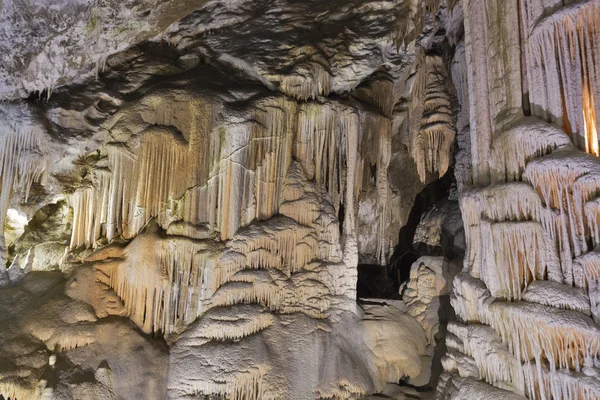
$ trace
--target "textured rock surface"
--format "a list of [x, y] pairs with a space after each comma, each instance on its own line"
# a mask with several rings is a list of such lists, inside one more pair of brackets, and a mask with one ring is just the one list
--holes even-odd
[[358, 398], [373, 393], [414, 393], [397, 384], [428, 375], [432, 348], [423, 326], [399, 303], [356, 303], [358, 261], [387, 264], [399, 239], [398, 230], [407, 223], [418, 192], [450, 169], [454, 141], [453, 94], [440, 50], [445, 52], [436, 7], [414, 1], [375, 1], [362, 2], [219, 1], [125, 2], [60, 2], [44, 7], [16, 1], [2, 3], [0, 98], [15, 101], [0, 104], [0, 225], [4, 227], [0, 251], [1, 308], [6, 309], [6, 328], [0, 332], [2, 351], [0, 394], [6, 398], [149, 398], [194, 398], [202, 396], [248, 399]]
[[0, 66], [0, 99], [27, 97], [31, 94], [50, 96], [52, 91], [57, 87], [95, 75], [104, 68], [107, 57], [154, 36], [173, 23], [204, 4], [206, 0], [175, 1], [131, 1], [53, 0], [49, 2], [33, 2], [21, 0], [4, 0], [0, 9], [0, 51], [2, 55]]
[[453, 282], [452, 302], [458, 321], [449, 323], [446, 343], [448, 350], [442, 362], [445, 370], [438, 385], [437, 398], [458, 398], [600, 399], [598, 321], [593, 310], [596, 304], [598, 271], [597, 247], [599, 168], [596, 112], [598, 105], [597, 79], [592, 76], [600, 64], [597, 53], [585, 50], [598, 45], [597, 24], [586, 22], [597, 17], [598, 2], [515, 1], [500, 2], [465, 2], [464, 60], [457, 49], [453, 67], [455, 83], [461, 82], [462, 71], [467, 70], [467, 84], [457, 85], [459, 92], [468, 90], [469, 104], [460, 103], [470, 119], [470, 138], [473, 180], [478, 186], [463, 186], [459, 200], [464, 224], [467, 249], [463, 271]]
[[[55, 1], [47, 3], [7, 0], [0, 3], [0, 383], [0, 398], [20, 399], [377, 399], [600, 399], [600, 170], [597, 114], [600, 110], [600, 1], [539, 0], [438, 0], [300, 1], [281, 0]], [[389, 298], [356, 299], [362, 287]]]

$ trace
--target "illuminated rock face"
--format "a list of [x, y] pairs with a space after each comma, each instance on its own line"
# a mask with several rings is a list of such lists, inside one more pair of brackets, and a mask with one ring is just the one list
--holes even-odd
[[[600, 109], [600, 5], [599, 1], [507, 0], [240, 1], [103, 2], [63, 1], [43, 9], [17, 0], [3, 1], [0, 10], [0, 98], [0, 123], [0, 399], [320, 399], [417, 398], [460, 399], [600, 399], [600, 167], [597, 132]], [[394, 299], [358, 299], [358, 265], [378, 266], [394, 279]], [[430, 194], [448, 183], [443, 196]]]
[[[467, 248], [463, 271], [454, 281], [452, 302], [458, 321], [449, 323], [446, 343], [448, 350], [442, 362], [445, 372], [439, 380], [437, 398], [458, 398], [600, 399], [600, 333], [597, 291], [600, 266], [597, 262], [598, 228], [597, 196], [600, 190], [597, 127], [598, 78], [595, 72], [600, 64], [598, 53], [588, 51], [600, 43], [597, 32], [598, 2], [563, 2], [541, 1], [500, 1], [464, 2], [465, 59], [455, 56], [455, 82], [464, 82], [458, 92], [467, 92], [473, 179], [476, 186], [462, 188], [460, 198]], [[465, 69], [468, 77], [466, 82], [460, 77]]]
[[[0, 399], [182, 399], [203, 397], [237, 399], [354, 399], [380, 392], [404, 393], [399, 381], [427, 383], [435, 341], [435, 302], [425, 322], [401, 302], [373, 300], [361, 305], [357, 298], [358, 263], [388, 264], [419, 193], [450, 170], [454, 140], [453, 93], [443, 57], [432, 49], [445, 49], [435, 34], [442, 27], [435, 16], [441, 4], [397, 0], [357, 3], [350, 7], [347, 2], [231, 2], [176, 1], [165, 3], [81, 5], [83, 15], [67, 16], [62, 3], [55, 6], [56, 15], [8, 1], [0, 8], [0, 49], [11, 38], [16, 40], [0, 70], [0, 99], [29, 98], [0, 105], [0, 236]], [[430, 302], [444, 286], [434, 285], [421, 294]], [[25, 69], [16, 68], [12, 59], [22, 54]], [[30, 48], [15, 42], [30, 32]], [[46, 21], [47, 32], [35, 30]]]

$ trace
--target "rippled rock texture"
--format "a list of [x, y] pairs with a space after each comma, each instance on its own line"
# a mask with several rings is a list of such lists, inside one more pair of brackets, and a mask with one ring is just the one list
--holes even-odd
[[600, 399], [600, 238], [598, 113], [600, 109], [600, 2], [543, 0], [203, 1], [55, 1], [48, 3], [8, 0], [0, 3], [0, 393], [3, 399], [377, 399]]
[[450, 170], [454, 141], [453, 92], [445, 58], [449, 54], [438, 13], [440, 5], [397, 0], [364, 2], [270, 1], [242, 2], [55, 3], [48, 7], [8, 1], [1, 8], [3, 59], [0, 97], [14, 101], [1, 103], [0, 154], [0, 221], [3, 228], [0, 274], [3, 317], [0, 395], [14, 399], [195, 398], [206, 396], [245, 399], [359, 398], [372, 393], [403, 392], [398, 382], [430, 375], [431, 332], [408, 312], [403, 302], [357, 302], [357, 263], [388, 264], [399, 241], [398, 230], [407, 223], [418, 192]]

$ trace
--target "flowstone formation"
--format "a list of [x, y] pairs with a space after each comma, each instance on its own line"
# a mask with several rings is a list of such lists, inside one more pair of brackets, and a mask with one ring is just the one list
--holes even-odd
[[464, 126], [470, 138], [458, 141], [470, 146], [462, 155], [471, 162], [473, 185], [464, 185], [459, 196], [467, 247], [462, 273], [455, 278], [451, 301], [458, 321], [448, 323], [447, 353], [442, 362], [445, 370], [438, 385], [437, 398], [444, 399], [489, 398], [524, 399], [600, 399], [600, 316], [598, 312], [600, 267], [598, 255], [598, 195], [600, 188], [597, 130], [599, 53], [598, 24], [600, 2], [510, 1], [463, 1], [464, 35], [457, 29], [453, 77], [462, 107], [458, 124]]
[[[454, 94], [446, 61], [449, 53], [439, 15], [445, 8], [437, 2], [394, 1], [285, 2], [177, 1], [163, 4], [80, 4], [80, 13], [62, 3], [47, 11], [10, 1], [1, 7], [2, 39], [14, 42], [0, 71], [2, 99], [28, 98], [0, 104], [0, 224], [3, 228], [0, 244], [0, 399], [163, 399], [216, 398], [239, 399], [358, 399], [374, 393], [418, 394], [414, 387], [432, 388], [429, 377], [435, 346], [435, 320], [419, 318], [401, 301], [357, 300], [358, 263], [388, 264], [420, 191], [450, 171], [454, 139]], [[433, 303], [429, 316], [437, 313], [435, 298], [447, 284], [421, 294]], [[30, 47], [21, 39], [31, 33]], [[25, 68], [14, 66], [19, 55]]]
[[598, 137], [600, 104], [600, 1], [512, 0], [230, 1], [183, 0], [127, 2], [58, 1], [44, 6], [18, 0], [4, 0], [0, 10], [0, 166], [0, 399], [397, 399], [600, 399], [600, 154]]

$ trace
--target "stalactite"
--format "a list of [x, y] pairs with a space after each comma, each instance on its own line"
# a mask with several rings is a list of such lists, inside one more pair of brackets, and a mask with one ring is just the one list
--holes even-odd
[[416, 38], [422, 31], [428, 18], [434, 18], [438, 11], [441, 1], [439, 0], [427, 0], [423, 1], [417, 1], [409, 2], [405, 9], [400, 9], [396, 20], [395, 39], [396, 48], [400, 48], [404, 44], [406, 45]]
[[485, 252], [481, 268], [481, 278], [489, 288], [493, 296], [511, 299], [521, 299], [523, 291], [532, 281], [545, 278], [546, 272], [546, 244], [541, 225], [535, 222], [497, 222], [481, 225], [482, 237], [491, 238], [490, 242], [484, 244]]
[[142, 210], [140, 216], [135, 217], [136, 232], [140, 230], [150, 218], [157, 217], [161, 224], [166, 220], [166, 205], [169, 198], [179, 198], [183, 196], [187, 187], [185, 175], [189, 157], [187, 143], [165, 128], [151, 128], [142, 135], [141, 148], [138, 160], [138, 182], [135, 200], [137, 206]]
[[235, 400], [259, 400], [263, 398], [263, 393], [265, 389], [263, 386], [263, 377], [269, 371], [269, 367], [260, 367], [260, 366], [251, 370], [238, 373], [227, 379], [223, 382], [208, 381], [194, 382], [194, 388], [197, 393], [210, 393], [216, 395], [223, 396], [228, 399]]
[[[451, 350], [443, 365], [448, 372], [437, 391], [446, 398], [467, 394], [474, 398], [472, 388], [463, 377], [470, 376], [533, 400], [598, 398], [598, 368], [600, 356], [600, 331], [596, 322], [597, 288], [600, 271], [596, 248], [600, 242], [600, 164], [594, 156], [598, 156], [598, 67], [600, 60], [598, 55], [600, 8], [596, 1], [564, 2], [549, 0], [498, 1], [490, 0], [479, 2], [467, 0], [463, 3], [465, 15], [465, 47], [467, 59], [474, 183], [488, 187], [463, 190], [460, 203], [468, 246], [464, 273], [455, 279], [451, 302], [459, 320], [473, 324], [466, 327], [448, 327], [452, 334], [446, 343]], [[460, 64], [456, 64], [455, 81], [460, 82]], [[545, 120], [521, 117], [528, 112]], [[478, 371], [473, 373], [468, 355]], [[575, 150], [572, 144], [591, 155]], [[480, 323], [492, 326], [495, 333]], [[488, 386], [482, 393], [492, 393]], [[482, 335], [470, 334], [477, 329]], [[562, 123], [561, 129], [551, 124]], [[491, 179], [486, 177], [488, 165]]]
[[193, 321], [203, 311], [202, 300], [210, 296], [211, 282], [207, 282], [205, 271], [215, 270], [220, 253], [206, 247], [208, 245], [186, 239], [169, 239], [161, 240], [150, 234], [144, 234], [132, 241], [131, 256], [122, 261], [114, 261], [104, 264], [97, 264], [97, 269], [107, 277], [107, 283], [123, 301], [128, 316], [146, 333], [159, 332], [171, 334], [181, 327]]
[[600, 280], [600, 253], [593, 251], [576, 258], [573, 263], [574, 285], [577, 287], [587, 289], [592, 281]]
[[330, 75], [326, 68], [317, 62], [312, 62], [300, 65], [295, 67], [294, 71], [290, 74], [284, 75], [281, 81], [281, 91], [302, 101], [316, 98], [319, 96], [327, 96], [331, 92], [332, 80]]
[[151, 218], [156, 217], [161, 224], [166, 226], [170, 220], [167, 211], [170, 199], [182, 197], [186, 189], [185, 176], [188, 153], [186, 144], [167, 129], [154, 127], [144, 132], [137, 160], [120, 144], [110, 144], [105, 148], [108, 155], [108, 167], [98, 166], [90, 172], [91, 178], [87, 185], [79, 189], [73, 194], [71, 201], [74, 212], [74, 225], [70, 248], [84, 247], [96, 247], [96, 241], [105, 237], [111, 240], [121, 233], [128, 238], [135, 236]]
[[570, 400], [583, 399], [596, 400], [600, 399], [600, 382], [596, 377], [565, 370], [550, 371], [544, 366], [540, 367], [530, 364], [525, 364], [523, 369], [528, 386], [527, 394], [529, 399], [535, 400], [542, 399], [561, 399]]
[[420, 63], [423, 70], [418, 72], [418, 76], [413, 96], [411, 126], [419, 132], [411, 135], [411, 154], [416, 164], [421, 181], [425, 182], [429, 173], [435, 173], [440, 177], [444, 175], [449, 167], [452, 155], [452, 148], [455, 136], [455, 126], [453, 114], [451, 107], [448, 83], [447, 70], [441, 57], [428, 56]]
[[480, 374], [477, 378], [481, 378], [491, 385], [501, 384], [505, 382], [509, 382], [513, 384], [515, 390], [524, 395], [525, 389], [525, 382], [521, 363], [510, 353], [507, 347], [496, 334], [492, 328], [484, 325], [472, 325], [466, 326], [451, 322], [448, 326], [448, 331], [460, 342], [460, 346], [455, 345], [451, 335], [448, 341], [449, 346], [461, 352], [473, 357]]
[[92, 248], [97, 246], [97, 241], [106, 235], [105, 229], [109, 210], [109, 185], [111, 178], [111, 173], [107, 169], [101, 168], [90, 171], [90, 179], [86, 186], [80, 188], [72, 194], [70, 202], [73, 209], [73, 225], [70, 248], [74, 249], [82, 247]]
[[[44, 133], [41, 128], [34, 124], [28, 124], [29, 118], [26, 114], [26, 110], [18, 108], [7, 108], [6, 111], [12, 115], [4, 121], [18, 121], [18, 126], [8, 124], [0, 127], [0, 237], [3, 237], [5, 220], [13, 192], [22, 194], [25, 201], [28, 201], [29, 191], [33, 182], [39, 181], [46, 169], [46, 163], [43, 151]], [[0, 265], [5, 266], [3, 243], [3, 239], [0, 248]]]
[[587, 240], [590, 234], [589, 221], [594, 222], [588, 213], [591, 209], [585, 207], [586, 203], [596, 197], [600, 186], [600, 165], [596, 158], [580, 154], [560, 151], [545, 157], [535, 160], [528, 164], [523, 178], [531, 183], [539, 193], [545, 205], [557, 211], [554, 217], [550, 218], [546, 224], [546, 229], [552, 232], [552, 236], [556, 238], [560, 246], [560, 257], [564, 278], [567, 283], [572, 283], [573, 279], [572, 264], [572, 259], [589, 251]]
[[451, 303], [459, 321], [466, 323], [481, 323], [482, 321], [479, 309], [492, 300], [492, 298], [487, 288], [483, 282], [467, 273], [462, 273], [455, 278], [453, 282], [453, 290], [451, 299]]
[[339, 203], [341, 196], [341, 191], [339, 175], [343, 173], [340, 166], [344, 152], [338, 147], [341, 142], [340, 135], [340, 130], [336, 120], [339, 112], [335, 105], [327, 103], [323, 104], [306, 103], [299, 106], [298, 121], [298, 131], [295, 146], [294, 156], [299, 160], [308, 179], [315, 179], [318, 185], [326, 188], [335, 204]]
[[471, 143], [469, 121], [469, 117], [470, 111], [469, 106], [468, 67], [466, 62], [466, 58], [464, 42], [460, 42], [457, 46], [451, 66], [451, 77], [456, 93], [457, 100], [460, 106], [456, 120], [457, 143], [458, 149], [455, 155], [455, 175], [459, 190], [472, 183], [472, 166]]
[[260, 304], [273, 311], [277, 310], [281, 300], [282, 293], [279, 287], [274, 282], [237, 282], [233, 281], [221, 286], [211, 299], [209, 307], [226, 307], [241, 304]]
[[360, 189], [359, 180], [357, 174], [359, 135], [359, 122], [358, 115], [350, 110], [346, 110], [342, 112], [341, 125], [341, 134], [343, 143], [346, 143], [345, 149], [346, 155], [346, 186], [342, 189], [345, 193], [344, 198], [344, 202], [345, 208], [344, 233], [351, 236], [356, 230], [356, 224], [355, 215], [357, 195]]
[[473, 357], [482, 379], [489, 384], [514, 391], [532, 400], [551, 398], [552, 399], [596, 399], [600, 393], [599, 381], [594, 377], [565, 370], [550, 371], [545, 365], [537, 365], [528, 361], [522, 364], [509, 352], [507, 347], [490, 327], [479, 325], [464, 326], [452, 322], [448, 327], [451, 334], [448, 338], [448, 344], [451, 348]]
[[109, 241], [120, 235], [125, 235], [128, 239], [136, 232], [132, 232], [131, 224], [135, 213], [134, 204], [134, 197], [138, 177], [136, 172], [137, 160], [134, 154], [127, 148], [125, 144], [117, 143], [108, 143], [105, 147], [109, 162], [111, 173], [108, 204], [107, 203], [108, 212], [106, 224], [106, 236]]
[[255, 117], [259, 124], [253, 124], [250, 133], [248, 149], [248, 156], [249, 168], [256, 171], [254, 192], [256, 197], [256, 219], [267, 219], [276, 213], [281, 202], [280, 197], [284, 180], [291, 161], [294, 136], [294, 130], [296, 126], [296, 103], [283, 99], [274, 99], [258, 106]]
[[531, 29], [526, 54], [531, 102], [537, 106], [533, 108], [534, 114], [545, 118], [551, 121], [556, 118], [561, 118], [566, 131], [571, 134], [574, 144], [579, 148], [591, 154], [598, 155], [598, 122], [596, 118], [600, 111], [600, 85], [597, 78], [600, 74], [600, 55], [596, 47], [600, 40], [600, 7], [596, 2], [590, 1], [565, 7], [539, 22]]
[[[394, 247], [397, 241], [393, 241], [390, 245], [390, 237], [389, 228], [396, 220], [391, 220], [391, 192], [387, 174], [392, 155], [391, 144], [391, 120], [377, 114], [363, 113], [360, 117], [362, 128], [359, 146], [359, 154], [356, 177], [355, 181], [359, 188], [368, 188], [372, 179], [375, 179], [377, 194], [377, 214], [379, 219], [378, 224], [376, 257], [381, 265], [385, 264], [389, 255], [390, 247]], [[376, 176], [372, 177], [370, 172], [372, 166], [376, 166]]]
[[262, 307], [251, 305], [244, 305], [240, 306], [223, 308], [214, 308], [203, 315], [201, 320], [194, 332], [195, 335], [209, 339], [221, 341], [236, 340], [252, 335], [269, 327], [274, 323], [274, 317], [269, 313], [264, 311]]
[[[378, 196], [379, 215], [376, 253], [381, 264], [386, 262], [397, 242], [397, 236], [388, 228], [400, 222], [401, 216], [395, 205], [400, 199], [393, 195], [387, 179], [387, 168], [391, 159], [391, 120], [369, 112], [359, 113], [338, 103], [306, 103], [299, 105], [293, 101], [277, 97], [260, 100], [247, 114], [244, 123], [214, 127], [215, 106], [193, 98], [189, 105], [180, 100], [191, 97], [187, 92], [167, 91], [161, 95], [173, 102], [151, 95], [143, 99], [144, 107], [124, 110], [125, 115], [140, 113], [145, 122], [172, 126], [168, 128], [156, 125], [140, 130], [140, 146], [130, 148], [123, 143], [109, 143], [102, 148], [107, 160], [98, 162], [94, 170], [111, 171], [109, 182], [99, 185], [87, 184], [73, 199], [76, 215], [72, 248], [82, 246], [93, 247], [121, 236], [130, 240], [153, 218], [171, 234], [183, 234], [197, 238], [207, 238], [214, 234], [225, 240], [233, 238], [238, 229], [258, 220], [265, 220], [278, 213], [288, 215], [304, 225], [312, 225], [317, 218], [325, 194], [337, 215], [343, 204], [348, 232], [354, 232], [354, 215], [361, 190], [370, 190], [374, 180]], [[284, 190], [293, 156], [298, 160], [309, 180], [314, 179], [318, 187], [305, 197], [292, 200], [285, 199]], [[96, 198], [105, 196], [105, 190], [108, 197], [100, 206]], [[94, 193], [83, 194], [85, 187], [94, 187]], [[371, 167], [376, 167], [377, 175], [371, 177]], [[334, 245], [328, 252], [340, 252]], [[203, 161], [198, 165], [197, 158], [200, 154]], [[192, 110], [200, 115], [191, 116]]]
[[[546, 271], [548, 280], [562, 281], [562, 274], [555, 248], [556, 237], [552, 235], [552, 229], [555, 225], [554, 213], [543, 206], [540, 198], [534, 188], [525, 183], [512, 182], [505, 184], [499, 184], [480, 189], [473, 189], [464, 192], [460, 202], [465, 228], [465, 236], [469, 244], [467, 251], [467, 255], [473, 276], [480, 277], [484, 268], [494, 273], [486, 278], [486, 282], [493, 282], [496, 269], [508, 273], [507, 267], [511, 271], [514, 265], [497, 264], [494, 258], [502, 256], [486, 249], [491, 248], [493, 238], [489, 236], [491, 227], [497, 222], [511, 222], [519, 226], [525, 221], [536, 222], [522, 225], [529, 228], [522, 232], [523, 236], [517, 230], [514, 234], [513, 240], [521, 241], [535, 238], [543, 250], [541, 254], [536, 250], [537, 254], [543, 258], [541, 271]], [[497, 229], [510, 226], [512, 224], [500, 224]], [[505, 250], [509, 252], [518, 250], [509, 246]], [[499, 241], [496, 246], [506, 247]], [[525, 272], [517, 266], [517, 271]], [[510, 258], [513, 262], [518, 259]], [[487, 229], [483, 230], [484, 225]]]
[[569, 139], [562, 130], [549, 125], [531, 121], [530, 123], [521, 124], [494, 137], [492, 147], [491, 158], [489, 162], [490, 166], [492, 181], [520, 181], [525, 168], [529, 161], [546, 155], [557, 148], [567, 146], [571, 143]]
[[[196, 241], [172, 235], [185, 228], [171, 229], [171, 235], [164, 238], [148, 232], [136, 237], [128, 247], [122, 261], [116, 260], [96, 265], [103, 282], [114, 289], [125, 305], [126, 314], [146, 332], [160, 332], [167, 335], [177, 332], [207, 310], [216, 307], [250, 303], [257, 303], [284, 313], [302, 312], [315, 318], [323, 318], [330, 306], [329, 291], [337, 284], [344, 288], [340, 295], [347, 295], [345, 281], [355, 279], [356, 264], [352, 264], [349, 274], [344, 270], [343, 283], [336, 283], [332, 274], [326, 274], [322, 283], [312, 264], [318, 265], [322, 262], [340, 262], [342, 256], [338, 225], [325, 188], [318, 189], [316, 183], [307, 180], [299, 163], [294, 162], [287, 168], [288, 174], [282, 178], [281, 201], [289, 206], [280, 208], [298, 220], [281, 215], [271, 217], [268, 221], [255, 221], [248, 226], [240, 229], [222, 247], [210, 245], [211, 241]], [[94, 197], [94, 187], [81, 194]], [[112, 180], [107, 172], [105, 186]], [[151, 224], [147, 229], [159, 229]], [[179, 220], [168, 227], [180, 224]], [[327, 213], [320, 213], [321, 208]]]
[[571, 369], [579, 371], [583, 368], [584, 362], [587, 358], [598, 360], [600, 356], [600, 330], [591, 318], [575, 311], [561, 310], [551, 307], [522, 302], [511, 303], [495, 301], [488, 306], [483, 307], [479, 310], [484, 322], [492, 326], [520, 362], [534, 359], [537, 365], [541, 365], [543, 359], [548, 362], [551, 370], [562, 369]]

